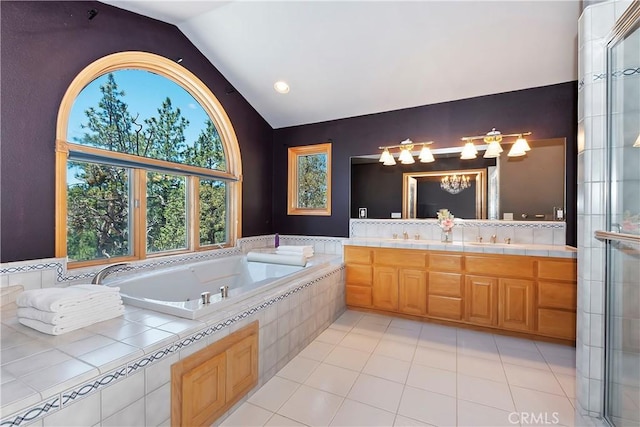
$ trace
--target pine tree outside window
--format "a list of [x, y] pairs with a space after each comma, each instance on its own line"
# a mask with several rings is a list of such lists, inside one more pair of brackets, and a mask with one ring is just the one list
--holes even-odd
[[56, 256], [69, 258], [70, 266], [90, 265], [216, 248], [234, 244], [240, 233], [241, 165], [237, 141], [230, 122], [221, 106], [204, 84], [186, 69], [170, 60], [143, 52], [125, 52], [102, 58], [89, 66], [78, 75], [63, 98], [58, 118], [56, 150]]

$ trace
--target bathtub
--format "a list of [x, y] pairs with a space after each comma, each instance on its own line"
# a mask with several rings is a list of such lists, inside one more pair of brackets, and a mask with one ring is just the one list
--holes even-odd
[[[302, 276], [324, 264], [320, 259], [308, 262], [306, 267], [263, 263], [247, 261], [246, 256], [238, 255], [218, 259], [182, 265], [107, 281], [106, 286], [119, 287], [123, 303], [190, 319], [196, 319], [223, 309], [227, 306], [251, 297]], [[210, 292], [210, 304], [202, 303], [201, 294], [206, 291]], [[228, 297], [222, 298], [220, 290], [221, 286], [228, 286]]]

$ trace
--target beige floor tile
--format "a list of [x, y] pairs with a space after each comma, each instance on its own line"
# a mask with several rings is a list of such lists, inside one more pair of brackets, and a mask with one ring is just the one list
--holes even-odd
[[394, 413], [384, 411], [380, 409], [349, 399], [345, 400], [332, 421], [331, 426], [342, 427], [352, 426], [357, 427], [365, 426], [370, 427], [376, 426], [385, 427], [392, 425], [395, 417]]
[[277, 413], [283, 416], [310, 426], [328, 426], [339, 408], [344, 399], [333, 394], [302, 385], [279, 410]]

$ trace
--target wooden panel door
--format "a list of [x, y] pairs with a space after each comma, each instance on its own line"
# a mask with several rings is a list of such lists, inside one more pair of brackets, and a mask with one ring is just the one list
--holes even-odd
[[465, 314], [465, 319], [472, 323], [491, 326], [497, 325], [498, 283], [496, 278], [480, 276], [466, 276], [465, 285], [466, 285], [465, 296], [465, 303], [466, 307]]
[[240, 341], [232, 346], [226, 351], [227, 361], [226, 394], [230, 397], [241, 396], [248, 392], [257, 381], [258, 377], [258, 342], [257, 335], [251, 335], [244, 338]]
[[498, 323], [500, 327], [507, 329], [525, 331], [529, 331], [534, 329], [534, 311], [535, 309], [534, 296], [535, 283], [533, 281], [517, 279], [499, 279], [499, 319]]
[[399, 274], [399, 311], [404, 313], [422, 316], [426, 315], [427, 305], [427, 291], [426, 272], [422, 270], [404, 269], [400, 269]]
[[373, 286], [372, 293], [373, 307], [385, 310], [398, 311], [398, 269], [394, 267], [385, 267], [375, 266], [374, 271]]
[[226, 354], [222, 353], [206, 361], [200, 365], [183, 374], [182, 379], [182, 413], [181, 426], [209, 425], [211, 422], [211, 415], [216, 413], [226, 404], [225, 389], [226, 367]]

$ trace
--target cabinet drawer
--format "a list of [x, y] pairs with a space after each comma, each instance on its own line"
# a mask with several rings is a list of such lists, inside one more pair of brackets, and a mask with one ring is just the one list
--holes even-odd
[[551, 261], [543, 260], [538, 263], [538, 277], [540, 278], [556, 280], [562, 280], [577, 281], [577, 267], [575, 262], [571, 261], [570, 262], [564, 261]]
[[577, 288], [575, 283], [566, 283], [538, 282], [538, 306], [543, 307], [576, 310], [577, 302]]
[[355, 306], [370, 307], [372, 304], [372, 290], [370, 287], [356, 286], [346, 285], [346, 304], [349, 305]]
[[429, 270], [445, 271], [449, 271], [460, 272], [462, 269], [462, 255], [440, 254], [431, 254], [429, 257]]
[[425, 252], [417, 250], [385, 249], [376, 249], [374, 252], [374, 263], [377, 265], [387, 265], [397, 267], [402, 267], [425, 268], [426, 264], [426, 256]]
[[371, 264], [372, 260], [372, 249], [364, 247], [344, 246], [344, 257], [345, 263]]
[[346, 282], [349, 284], [366, 285], [370, 286], [372, 283], [372, 267], [367, 265], [347, 264], [346, 267]]
[[462, 299], [458, 298], [430, 295], [429, 295], [428, 300], [428, 315], [431, 317], [443, 318], [447, 319], [460, 320], [462, 319]]
[[463, 289], [462, 274], [452, 273], [430, 272], [429, 275], [429, 282], [428, 293], [431, 295], [436, 295], [456, 297], [462, 297], [462, 287]]
[[510, 257], [505, 255], [497, 257], [466, 256], [465, 265], [465, 269], [467, 273], [505, 276], [530, 277], [534, 277], [534, 259], [526, 257]]
[[555, 337], [575, 340], [576, 334], [576, 314], [572, 312], [547, 309], [538, 309], [538, 326], [537, 330], [539, 334]]

